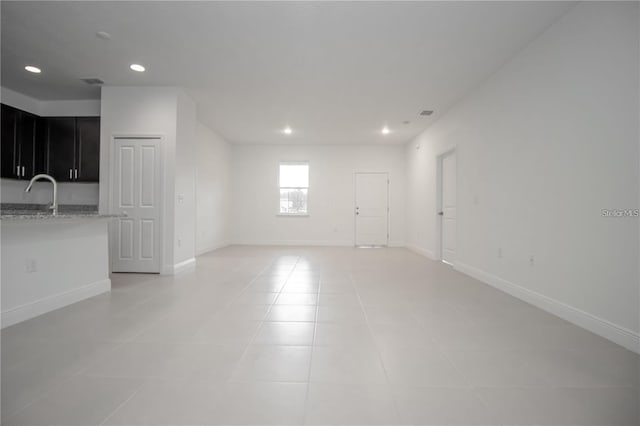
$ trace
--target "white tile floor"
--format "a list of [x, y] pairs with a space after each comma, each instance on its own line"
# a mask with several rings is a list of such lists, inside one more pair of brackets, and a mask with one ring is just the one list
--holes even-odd
[[119, 274], [113, 276], [113, 292], [2, 330], [2, 424], [9, 425], [306, 424], [323, 425], [459, 424], [639, 425], [639, 356], [443, 266], [401, 249], [229, 247], [198, 258], [197, 270], [174, 277]]

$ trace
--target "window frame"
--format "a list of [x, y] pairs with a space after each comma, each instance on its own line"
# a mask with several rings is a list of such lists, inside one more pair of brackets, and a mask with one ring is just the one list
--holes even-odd
[[[278, 211], [277, 216], [290, 217], [309, 217], [309, 201], [310, 177], [310, 165], [308, 161], [280, 161], [278, 167]], [[306, 189], [306, 210], [304, 213], [282, 212], [280, 202], [280, 194], [282, 189], [295, 190], [301, 190]], [[299, 187], [281, 186], [280, 178], [282, 166], [307, 166], [307, 187]]]

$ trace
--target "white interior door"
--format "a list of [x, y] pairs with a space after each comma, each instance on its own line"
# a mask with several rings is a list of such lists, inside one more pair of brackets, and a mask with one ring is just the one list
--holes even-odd
[[388, 173], [356, 173], [355, 180], [355, 244], [361, 246], [383, 246], [388, 244], [388, 219], [389, 215], [388, 196]]
[[111, 259], [113, 272], [135, 272], [160, 273], [160, 216], [161, 173], [160, 139], [125, 139], [115, 138], [114, 143], [114, 169], [112, 212], [119, 214], [126, 214], [126, 217], [119, 218], [111, 225]]
[[441, 216], [441, 257], [443, 261], [452, 264], [455, 262], [457, 234], [456, 233], [457, 228], [456, 223], [456, 156], [454, 151], [442, 157], [441, 170], [441, 181], [442, 209], [439, 213]]

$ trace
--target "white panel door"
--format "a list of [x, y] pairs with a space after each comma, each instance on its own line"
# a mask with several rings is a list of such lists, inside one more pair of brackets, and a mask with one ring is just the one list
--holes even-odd
[[456, 160], [455, 151], [442, 157], [442, 177], [441, 181], [442, 187], [442, 209], [440, 213], [442, 218], [441, 227], [441, 256], [443, 261], [452, 264], [455, 262], [457, 234], [456, 233], [457, 228], [456, 223]]
[[388, 173], [356, 173], [355, 180], [355, 244], [359, 246], [384, 246], [388, 244], [388, 218], [389, 214], [388, 197]]
[[111, 259], [113, 272], [133, 272], [160, 273], [160, 208], [161, 172], [160, 139], [125, 139], [115, 138], [114, 143], [114, 169], [112, 211], [117, 214], [125, 214], [126, 217], [119, 218], [111, 225]]

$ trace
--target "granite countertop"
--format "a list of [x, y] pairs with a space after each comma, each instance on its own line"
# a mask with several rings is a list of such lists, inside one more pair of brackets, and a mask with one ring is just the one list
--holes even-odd
[[64, 219], [91, 218], [110, 218], [121, 217], [124, 215], [110, 214], [99, 214], [97, 206], [93, 205], [59, 205], [57, 215], [53, 215], [47, 205], [41, 204], [24, 204], [0, 203], [0, 219], [25, 220], [47, 219], [52, 220]]

